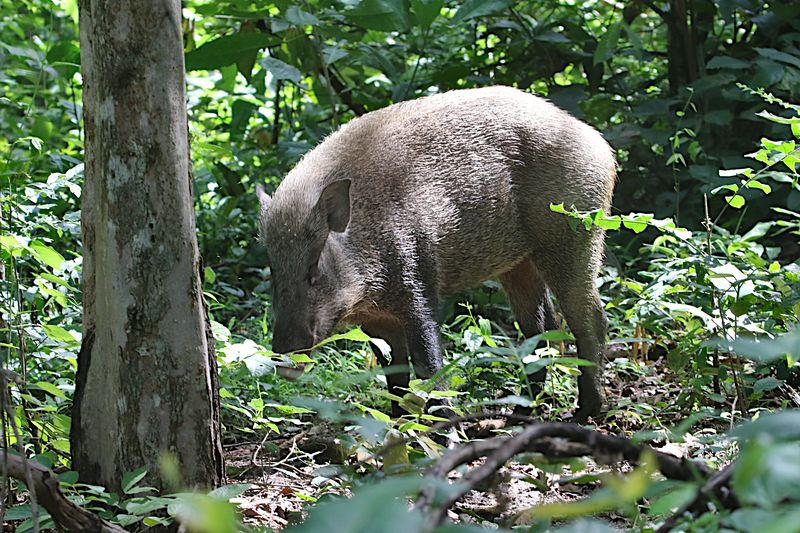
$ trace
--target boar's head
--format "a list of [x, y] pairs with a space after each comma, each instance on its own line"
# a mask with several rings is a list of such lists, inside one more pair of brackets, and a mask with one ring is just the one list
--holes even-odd
[[273, 290], [273, 351], [283, 353], [310, 348], [331, 334], [334, 327], [352, 308], [358, 298], [360, 283], [354, 264], [346, 251], [346, 230], [350, 222], [350, 180], [337, 180], [320, 189], [300, 186], [295, 182], [285, 183], [270, 198], [259, 185], [257, 189], [260, 205], [261, 236], [267, 247]]

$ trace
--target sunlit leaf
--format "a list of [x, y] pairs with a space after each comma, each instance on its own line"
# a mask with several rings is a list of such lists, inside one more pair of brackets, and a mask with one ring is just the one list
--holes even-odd
[[53, 340], [69, 344], [76, 344], [77, 342], [76, 338], [67, 330], [61, 326], [45, 324], [41, 326], [46, 335]]
[[734, 208], [739, 209], [745, 205], [745, 198], [737, 194], [732, 196], [726, 196], [725, 199], [728, 204]]

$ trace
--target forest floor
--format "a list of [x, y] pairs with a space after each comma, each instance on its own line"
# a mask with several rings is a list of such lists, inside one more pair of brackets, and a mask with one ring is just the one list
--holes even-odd
[[[247, 522], [279, 530], [303, 520], [308, 506], [324, 494], [348, 494], [348, 490], [326, 476], [336, 467], [337, 445], [333, 436], [325, 437], [324, 422], [308, 429], [261, 442], [240, 443], [225, 450], [230, 482], [249, 483], [253, 487], [236, 500]], [[678, 379], [673, 379], [662, 358], [631, 363], [628, 353], [617, 352], [613, 355], [619, 364], [609, 364], [605, 376], [608, 405], [613, 407], [604, 420], [594, 426], [600, 432], [629, 436], [637, 432], [652, 432], [649, 443], [668, 453], [681, 457], [712, 461], [720, 466], [728, 461], [726, 447], [713, 446], [717, 436], [728, 430], [719, 421], [703, 420], [676, 442], [658, 442], [681, 418], [676, 407], [664, 414], [663, 405], [673, 405], [680, 392]], [[574, 471], [567, 465], [543, 470], [532, 464], [510, 463], [501, 470], [494, 483], [486, 492], [471, 491], [454, 506], [448, 515], [452, 521], [512, 525], [523, 517], [525, 511], [547, 503], [574, 501], [585, 497], [601, 485], [598, 475], [611, 472], [626, 473], [633, 468], [627, 463], [616, 463], [611, 466], [601, 465], [589, 460]], [[625, 515], [603, 514], [603, 518], [621, 526], [628, 523]], [[636, 412], [643, 404], [653, 406], [653, 413]], [[344, 459], [346, 464], [355, 465], [361, 458], [355, 456]]]

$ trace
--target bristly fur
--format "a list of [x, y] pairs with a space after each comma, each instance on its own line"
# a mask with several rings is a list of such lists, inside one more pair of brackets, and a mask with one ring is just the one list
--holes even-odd
[[[598, 132], [541, 98], [507, 87], [454, 91], [393, 105], [349, 122], [308, 153], [286, 177], [272, 198], [262, 199], [262, 233], [268, 246], [273, 278], [276, 283], [274, 345], [286, 350], [310, 347], [344, 320], [361, 324], [369, 333], [384, 337], [392, 346], [394, 363], [404, 365], [410, 356], [419, 376], [429, 376], [441, 367], [441, 351], [434, 315], [440, 297], [474, 286], [489, 278], [498, 278], [508, 293], [516, 317], [527, 336], [556, 325], [546, 289], [554, 291], [583, 356], [599, 366], [586, 368], [579, 382], [581, 414], [595, 414], [603, 403], [598, 377], [606, 323], [594, 281], [603, 257], [603, 233], [598, 230], [572, 232], [563, 216], [550, 212], [550, 203], [562, 203], [582, 210], [609, 209], [616, 176], [614, 153]], [[344, 232], [330, 231], [331, 209], [346, 209], [350, 219]], [[347, 181], [348, 196], [328, 190], [341, 181]], [[408, 380], [396, 379], [389, 382], [395, 390]], [[326, 193], [332, 197], [321, 206], [320, 198]]]

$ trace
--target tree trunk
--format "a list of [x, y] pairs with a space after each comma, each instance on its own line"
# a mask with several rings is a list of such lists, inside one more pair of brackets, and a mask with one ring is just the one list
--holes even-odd
[[705, 64], [704, 43], [713, 24], [716, 9], [714, 5], [706, 0], [669, 0], [669, 10], [659, 12], [667, 25], [668, 78], [671, 93], [676, 94], [683, 87], [690, 84], [698, 79], [704, 74]]
[[199, 255], [195, 233], [185, 100], [180, 0], [82, 0], [80, 7], [80, 30], [85, 130], [85, 182], [82, 200], [84, 338], [79, 355], [71, 438], [73, 465], [83, 481], [118, 489], [124, 473], [145, 465], [150, 475], [147, 482], [167, 489], [159, 479], [159, 461], [165, 453], [177, 459], [184, 486], [215, 486], [223, 481], [216, 365], [201, 288]]

